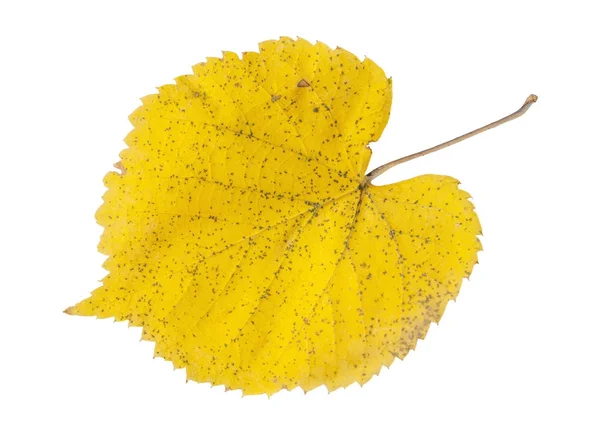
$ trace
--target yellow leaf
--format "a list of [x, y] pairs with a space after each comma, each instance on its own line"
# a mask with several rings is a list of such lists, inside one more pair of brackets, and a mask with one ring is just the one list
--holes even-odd
[[254, 394], [301, 387], [306, 391], [324, 384], [331, 390], [357, 382], [363, 384], [398, 357], [403, 358], [426, 333], [431, 322], [438, 322], [449, 300], [454, 299], [478, 258], [480, 226], [468, 194], [458, 188], [458, 181], [450, 177], [426, 175], [386, 186], [373, 186], [365, 176], [371, 153], [368, 143], [378, 140], [387, 122], [392, 98], [391, 81], [373, 61], [360, 59], [340, 48], [333, 50], [323, 44], [285, 38], [260, 43], [260, 53], [245, 53], [241, 59], [229, 52], [195, 66], [192, 75], [177, 77], [176, 84], [160, 87], [158, 94], [147, 96], [130, 118], [135, 129], [125, 138], [129, 147], [121, 153], [120, 172], [109, 172], [104, 179], [108, 189], [96, 219], [105, 229], [98, 249], [109, 257], [104, 266], [110, 272], [90, 297], [65, 311], [70, 314], [113, 318], [143, 327], [143, 339], [156, 341], [156, 354], [187, 370], [188, 378]]

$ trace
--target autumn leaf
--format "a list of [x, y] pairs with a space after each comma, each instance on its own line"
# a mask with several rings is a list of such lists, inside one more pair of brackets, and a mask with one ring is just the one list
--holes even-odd
[[158, 94], [147, 96], [130, 118], [133, 125], [116, 171], [106, 174], [104, 202], [96, 214], [104, 230], [98, 249], [109, 257], [103, 266], [110, 272], [91, 296], [65, 311], [69, 314], [124, 320], [143, 328], [143, 339], [156, 342], [155, 353], [185, 370], [189, 379], [243, 390], [244, 394], [270, 393], [299, 386], [306, 391], [324, 384], [330, 391], [357, 382], [362, 385], [396, 358], [402, 358], [425, 336], [431, 322], [438, 322], [449, 300], [453, 300], [477, 261], [481, 228], [468, 195], [453, 177], [426, 175], [384, 186], [372, 185], [373, 174], [365, 175], [371, 155], [370, 143], [378, 140], [388, 120], [392, 98], [392, 82], [371, 59], [360, 60], [346, 50], [284, 38], [260, 43], [260, 53], [224, 53], [222, 59], [211, 58], [193, 68], [193, 74], [178, 77], [175, 84], [160, 87]]

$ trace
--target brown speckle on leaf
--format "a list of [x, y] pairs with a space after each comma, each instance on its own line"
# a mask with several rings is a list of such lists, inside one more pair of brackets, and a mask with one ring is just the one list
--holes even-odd
[[297, 87], [310, 87], [310, 84], [304, 79], [302, 79], [298, 82]]

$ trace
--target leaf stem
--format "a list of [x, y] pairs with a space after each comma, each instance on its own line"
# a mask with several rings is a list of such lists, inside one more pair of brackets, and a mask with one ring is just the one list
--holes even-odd
[[526, 113], [530, 106], [537, 101], [538, 97], [532, 93], [525, 101], [521, 108], [509, 115], [496, 121], [475, 130], [438, 145], [387, 163], [373, 170], [365, 176], [368, 183], [378, 176], [397, 165], [429, 154], [440, 150], [496, 127], [519, 117]]

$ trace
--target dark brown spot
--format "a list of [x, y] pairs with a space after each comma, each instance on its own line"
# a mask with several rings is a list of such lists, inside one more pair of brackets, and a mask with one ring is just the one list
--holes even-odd
[[302, 79], [298, 82], [297, 87], [309, 87], [310, 85], [305, 79]]

